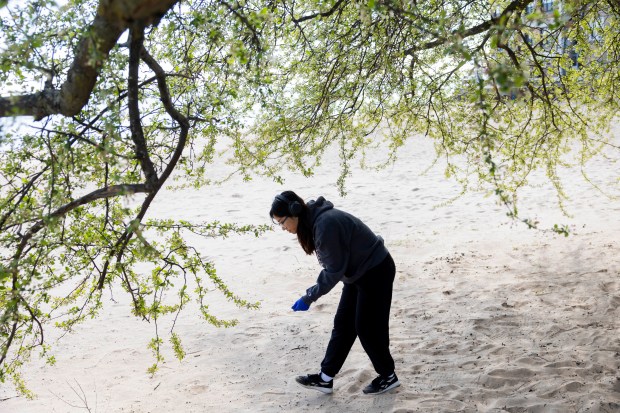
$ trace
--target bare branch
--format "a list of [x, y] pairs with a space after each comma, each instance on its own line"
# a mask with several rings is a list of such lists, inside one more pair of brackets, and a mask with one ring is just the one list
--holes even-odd
[[138, 23], [131, 28], [130, 35], [130, 48], [129, 63], [128, 86], [128, 106], [131, 134], [135, 148], [134, 149], [136, 156], [140, 163], [146, 179], [146, 185], [153, 189], [158, 179], [153, 163], [149, 157], [148, 151], [142, 127], [139, 106], [139, 88], [138, 84], [139, 72], [140, 55], [143, 45], [144, 26]]
[[172, 102], [166, 80], [166, 74], [163, 69], [151, 55], [142, 47], [141, 58], [156, 75], [161, 100], [167, 113], [180, 125], [181, 129], [179, 139], [172, 157], [166, 168], [159, 179], [158, 187], [161, 187], [173, 171], [180, 158], [185, 147], [190, 126], [188, 118], [179, 112], [174, 106]]

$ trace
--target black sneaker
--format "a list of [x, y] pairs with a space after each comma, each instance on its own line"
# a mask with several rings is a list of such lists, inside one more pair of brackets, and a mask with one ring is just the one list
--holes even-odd
[[380, 394], [388, 391], [401, 385], [395, 373], [392, 375], [386, 378], [379, 376], [373, 380], [370, 384], [363, 389], [363, 393], [368, 394]]
[[300, 376], [296, 377], [295, 381], [303, 387], [316, 390], [330, 395], [333, 391], [333, 380], [326, 382], [322, 380], [320, 374], [309, 374], [306, 376]]

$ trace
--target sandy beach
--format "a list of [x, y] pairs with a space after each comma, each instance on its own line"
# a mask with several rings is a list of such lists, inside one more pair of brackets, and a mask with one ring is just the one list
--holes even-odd
[[[462, 191], [459, 185], [445, 178], [441, 163], [422, 174], [433, 163], [432, 143], [416, 137], [403, 148], [396, 164], [380, 171], [354, 169], [344, 198], [338, 195], [335, 185], [339, 167], [331, 154], [313, 179], [291, 174], [284, 186], [260, 178], [247, 182], [234, 178], [224, 186], [164, 194], [153, 207], [152, 216], [198, 221], [216, 220], [256, 225], [269, 223], [268, 211], [274, 194], [290, 188], [309, 200], [323, 195], [340, 208], [358, 216], [385, 239], [397, 265], [391, 324], [391, 347], [402, 387], [380, 396], [365, 396], [360, 391], [376, 375], [358, 341], [334, 384], [334, 394], [326, 395], [301, 388], [294, 381], [295, 375], [318, 372], [339, 297], [340, 285], [305, 312], [295, 313], [289, 308], [315, 280], [320, 270], [315, 257], [305, 255], [292, 235], [276, 229], [260, 238], [234, 235], [223, 240], [195, 240], [195, 245], [216, 264], [220, 277], [243, 299], [262, 302], [259, 310], [239, 310], [215, 290], [207, 296], [211, 311], [218, 317], [239, 319], [239, 326], [221, 330], [206, 323], [191, 306], [179, 319], [176, 326], [187, 354], [183, 362], [175, 359], [168, 345], [160, 371], [153, 378], [145, 371], [154, 361], [147, 344], [153, 335], [153, 326], [133, 318], [127, 297], [115, 291], [99, 318], [85, 323], [53, 345], [57, 363], [51, 367], [34, 358], [25, 368], [24, 377], [37, 398], [31, 400], [18, 396], [9, 382], [0, 388], [0, 413], [67, 412], [111, 412], [343, 412], [620, 412], [620, 192], [617, 148], [610, 159], [596, 158], [585, 167], [592, 181], [607, 190], [607, 196], [583, 180], [578, 170], [563, 172], [569, 217], [561, 215], [551, 185], [535, 185], [520, 197], [522, 216], [538, 220], [542, 229], [568, 223], [572, 234], [567, 238], [547, 230], [532, 230], [509, 219], [493, 197], [470, 192], [448, 203]], [[165, 332], [169, 326], [164, 320], [159, 328]]]

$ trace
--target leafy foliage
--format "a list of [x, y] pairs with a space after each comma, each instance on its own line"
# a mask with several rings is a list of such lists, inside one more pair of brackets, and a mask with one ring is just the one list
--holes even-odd
[[[80, 321], [97, 316], [103, 306], [105, 290], [119, 284], [132, 299], [134, 315], [155, 324], [155, 336], [149, 346], [155, 354], [156, 364], [148, 370], [154, 373], [162, 358], [161, 347], [165, 344], [156, 325], [163, 316], [176, 318], [192, 298], [198, 302], [203, 319], [216, 326], [233, 326], [237, 321], [220, 319], [207, 307], [209, 283], [241, 308], [257, 308], [258, 304], [246, 301], [229, 290], [212, 264], [186, 240], [187, 233], [211, 238], [242, 234], [260, 235], [270, 227], [262, 226], [146, 219], [149, 205], [176, 167], [175, 179], [195, 188], [207, 184], [203, 170], [213, 159], [216, 139], [240, 133], [240, 116], [236, 101], [241, 75], [236, 60], [245, 28], [227, 25], [232, 13], [225, 6], [211, 7], [204, 1], [172, 9], [158, 27], [151, 27], [147, 37], [143, 39], [144, 27], [132, 27], [126, 43], [116, 45], [109, 53], [87, 105], [76, 116], [50, 116], [29, 128], [4, 126], [1, 143], [0, 204], [1, 280], [0, 381], [10, 377], [25, 392], [18, 367], [28, 360], [31, 349], [39, 347], [47, 356], [43, 326], [51, 324], [68, 332]], [[36, 83], [40, 68], [49, 68], [48, 87], [61, 88], [71, 65], [72, 52], [81, 37], [88, 36], [97, 1], [75, 1], [58, 11], [51, 2], [32, 1], [15, 7], [9, 6], [1, 27], [8, 47], [2, 53], [4, 85]], [[169, 340], [178, 359], [184, 355], [180, 338], [171, 330]], [[139, 206], [129, 208], [127, 198]]]
[[[607, 127], [618, 110], [618, 13], [611, 2], [563, 2], [553, 11], [544, 12], [538, 2], [522, 1], [464, 2], [443, 0], [430, 2], [379, 1], [367, 2], [332, 2], [322, 8], [311, 1], [285, 3], [281, 26], [275, 29], [279, 41], [277, 55], [287, 59], [277, 59], [270, 73], [271, 93], [260, 96], [264, 109], [253, 131], [257, 140], [238, 142], [239, 162], [277, 177], [281, 164], [275, 159], [283, 157], [303, 173], [312, 174], [307, 160], [318, 157], [329, 143], [339, 143], [344, 175], [351, 158], [370, 144], [380, 130], [394, 153], [411, 134], [424, 134], [434, 138], [438, 156], [447, 159], [446, 176], [458, 179], [465, 186], [480, 186], [497, 193], [511, 215], [517, 217], [516, 194], [534, 170], [544, 169], [562, 201], [564, 193], [556, 170], [572, 162], [564, 155], [575, 152], [574, 165], [582, 164], [608, 144]], [[316, 9], [322, 10], [320, 21], [303, 18]]]

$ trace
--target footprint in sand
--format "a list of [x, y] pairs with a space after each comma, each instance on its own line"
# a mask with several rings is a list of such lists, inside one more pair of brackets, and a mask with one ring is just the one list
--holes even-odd
[[497, 389], [506, 386], [513, 386], [520, 383], [525, 383], [532, 377], [536, 375], [535, 371], [525, 368], [516, 368], [514, 369], [496, 369], [491, 371], [480, 380], [484, 387], [488, 388]]
[[364, 371], [354, 375], [356, 379], [345, 389], [350, 394], [355, 394], [360, 392], [364, 386], [372, 380], [373, 376], [369, 371], [364, 370]]
[[189, 393], [193, 395], [204, 394], [208, 392], [208, 386], [204, 385], [193, 385], [189, 387], [188, 386], [187, 390]]

